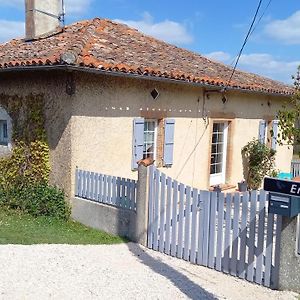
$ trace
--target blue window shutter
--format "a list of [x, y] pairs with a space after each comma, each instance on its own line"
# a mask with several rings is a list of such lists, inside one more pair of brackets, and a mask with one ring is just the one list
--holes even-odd
[[272, 136], [272, 141], [271, 145], [272, 149], [276, 150], [277, 143], [278, 131], [278, 126], [279, 122], [278, 120], [274, 120], [272, 126], [273, 135]]
[[266, 127], [266, 122], [265, 120], [261, 120], [259, 124], [259, 138], [258, 136], [259, 141], [263, 144], [265, 143], [265, 139]]
[[142, 118], [135, 118], [133, 121], [133, 142], [132, 161], [132, 170], [137, 170], [138, 166], [137, 162], [143, 158], [143, 154], [144, 134], [144, 119]]
[[164, 151], [163, 160], [164, 166], [169, 166], [173, 165], [173, 161], [174, 143], [174, 138], [175, 120], [173, 119], [165, 119], [165, 127], [164, 146]]

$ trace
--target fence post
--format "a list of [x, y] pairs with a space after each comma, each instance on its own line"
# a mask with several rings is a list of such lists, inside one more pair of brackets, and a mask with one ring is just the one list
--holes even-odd
[[[280, 245], [279, 284], [279, 289], [284, 290], [291, 290], [296, 292], [300, 292], [300, 255], [296, 254], [297, 248], [296, 241], [297, 241], [296, 237], [299, 233], [299, 229], [297, 230], [297, 218], [290, 219], [286, 217], [282, 217], [282, 221], [281, 240]], [[300, 217], [298, 217], [298, 222], [300, 222]]]
[[135, 234], [135, 242], [147, 247], [147, 238], [148, 220], [149, 186], [149, 167], [153, 162], [152, 160], [146, 159], [138, 162], [138, 173], [137, 190], [136, 211]]

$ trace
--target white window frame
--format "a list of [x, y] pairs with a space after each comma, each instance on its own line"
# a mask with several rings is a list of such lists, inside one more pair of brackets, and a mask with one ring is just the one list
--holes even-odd
[[[213, 124], [220, 123], [224, 124], [224, 131], [223, 136], [224, 140], [223, 147], [222, 168], [222, 172], [220, 173], [212, 174], [210, 173], [210, 187], [211, 186], [219, 184], [225, 184], [226, 182], [226, 174], [227, 160], [227, 156], [228, 136], [228, 132], [229, 122], [227, 121], [219, 121], [215, 120], [217, 121], [213, 121]], [[211, 140], [210, 147], [210, 153], [212, 154], [211, 150], [212, 148], [212, 142]], [[211, 161], [209, 171], [210, 172], [211, 164]], [[212, 130], [212, 134], [213, 136], [213, 132]], [[211, 160], [211, 156], [209, 159]]]
[[[154, 147], [153, 156], [153, 160], [156, 160], [157, 152], [157, 134], [158, 124], [158, 120], [156, 119], [144, 119], [144, 124], [146, 124], [148, 122], [154, 122]], [[143, 140], [144, 144], [143, 145], [143, 158], [144, 156], [144, 148], [145, 140]], [[144, 131], [145, 133], [145, 130]]]

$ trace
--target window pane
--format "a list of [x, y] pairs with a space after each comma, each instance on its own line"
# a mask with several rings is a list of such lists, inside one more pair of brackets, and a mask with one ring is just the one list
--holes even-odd
[[147, 122], [148, 124], [148, 131], [154, 131], [155, 129], [155, 122]]
[[212, 137], [212, 143], [217, 143], [217, 135], [215, 132]]
[[3, 125], [3, 134], [4, 138], [7, 138], [8, 137], [7, 128], [7, 123], [6, 121]]
[[144, 135], [144, 142], [149, 143], [154, 143], [154, 132], [145, 132]]
[[217, 164], [216, 167], [216, 173], [222, 173], [222, 164]]
[[155, 141], [155, 128], [156, 122], [154, 121], [148, 121], [146, 120], [144, 124], [144, 145], [143, 152], [144, 150], [143, 157], [145, 158], [149, 158], [149, 157], [154, 159]]

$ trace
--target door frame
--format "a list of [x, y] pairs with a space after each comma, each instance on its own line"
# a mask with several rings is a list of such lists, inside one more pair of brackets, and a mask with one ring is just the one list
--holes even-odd
[[[226, 182], [227, 159], [228, 138], [229, 122], [228, 120], [227, 120], [213, 120], [210, 141], [210, 146], [209, 167], [209, 186], [211, 186], [219, 184], [225, 184]], [[223, 148], [222, 167], [222, 173], [212, 174], [210, 172], [211, 163], [212, 147], [213, 126], [216, 123], [221, 123], [225, 125], [224, 128], [224, 141]]]

